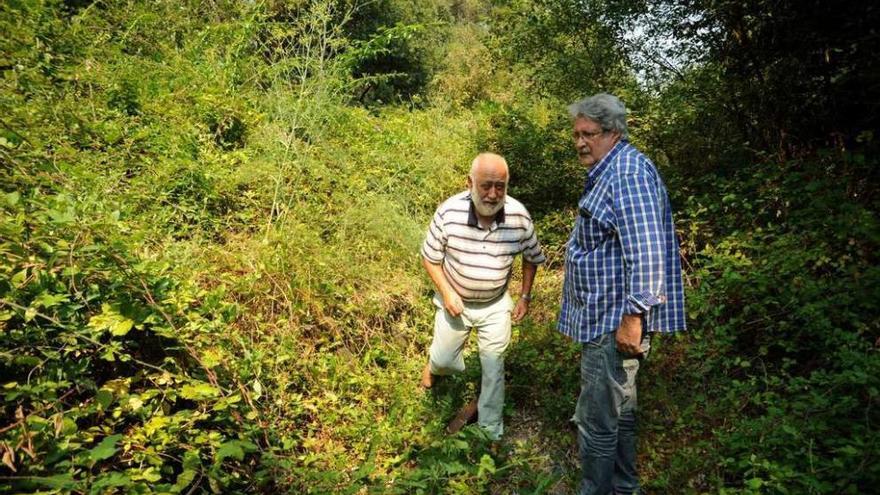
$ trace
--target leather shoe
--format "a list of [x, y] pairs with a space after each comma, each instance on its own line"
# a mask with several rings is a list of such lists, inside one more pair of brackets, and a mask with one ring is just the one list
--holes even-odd
[[454, 434], [461, 430], [466, 425], [474, 421], [477, 417], [478, 403], [478, 399], [474, 398], [464, 406], [448, 425], [446, 429], [448, 434]]

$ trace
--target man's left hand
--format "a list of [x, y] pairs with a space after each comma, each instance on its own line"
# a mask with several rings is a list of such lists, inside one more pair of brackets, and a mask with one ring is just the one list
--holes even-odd
[[617, 348], [623, 355], [636, 356], [642, 353], [641, 345], [642, 323], [641, 315], [632, 315], [628, 314], [623, 316], [621, 324], [616, 333], [616, 338]]
[[517, 303], [512, 313], [512, 319], [514, 323], [518, 323], [525, 317], [528, 312], [529, 307], [529, 303], [526, 299], [520, 298]]

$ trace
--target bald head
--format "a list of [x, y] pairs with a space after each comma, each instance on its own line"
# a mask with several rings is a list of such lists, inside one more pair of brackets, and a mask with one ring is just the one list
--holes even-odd
[[509, 175], [508, 166], [506, 160], [500, 155], [493, 153], [481, 153], [473, 159], [469, 176], [472, 180], [476, 179], [477, 175], [481, 175], [488, 174], [497, 177], [503, 176], [506, 183]]

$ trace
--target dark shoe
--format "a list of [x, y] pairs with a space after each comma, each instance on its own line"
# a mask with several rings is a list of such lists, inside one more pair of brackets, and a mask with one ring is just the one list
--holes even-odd
[[453, 420], [448, 425], [446, 429], [448, 434], [454, 434], [461, 430], [466, 425], [472, 422], [476, 419], [478, 407], [478, 399], [474, 398], [462, 408]]

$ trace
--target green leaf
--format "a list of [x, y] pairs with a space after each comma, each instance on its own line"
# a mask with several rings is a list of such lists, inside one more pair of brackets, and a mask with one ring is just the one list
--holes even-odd
[[32, 477], [30, 480], [41, 485], [50, 487], [51, 488], [72, 490], [77, 487], [77, 482], [73, 478], [72, 474], [68, 473], [57, 475], [47, 477]]
[[481, 456], [478, 474], [482, 476], [487, 473], [490, 474], [494, 474], [496, 470], [496, 466], [493, 458], [489, 454], [485, 454]]
[[244, 452], [239, 443], [239, 441], [233, 440], [221, 444], [215, 456], [216, 462], [221, 462], [225, 459], [230, 457], [237, 460], [242, 461], [244, 457]]
[[130, 478], [126, 474], [118, 472], [110, 472], [99, 477], [92, 486], [92, 493], [102, 493], [101, 489], [111, 487], [119, 487], [126, 486], [131, 482]]
[[194, 450], [190, 450], [184, 453], [183, 461], [183, 465], [184, 469], [195, 470], [199, 469], [201, 466], [200, 449], [196, 449]]
[[837, 452], [851, 456], [856, 456], [860, 455], [860, 451], [853, 446], [851, 445], [846, 445], [837, 450], [839, 451]]
[[39, 295], [35, 298], [32, 304], [36, 307], [50, 308], [58, 305], [63, 302], [67, 302], [68, 298], [66, 294], [52, 294], [46, 291], [44, 291]]
[[460, 462], [456, 461], [450, 461], [446, 462], [443, 462], [442, 465], [445, 471], [449, 475], [453, 475], [467, 471], [467, 467]]
[[162, 479], [162, 477], [160, 473], [156, 471], [155, 467], [151, 466], [142, 472], [140, 476], [142, 480], [143, 479], [149, 482], [156, 482]]
[[180, 396], [186, 399], [195, 400], [203, 400], [213, 398], [218, 396], [220, 392], [218, 389], [206, 383], [196, 383], [194, 384], [188, 384], [183, 386], [180, 391]]
[[129, 407], [134, 411], [138, 410], [142, 407], [144, 403], [142, 399], [141, 398], [136, 396], [133, 396], [128, 398], [128, 407]]
[[107, 409], [113, 401], [113, 395], [111, 391], [104, 389], [99, 389], [96, 395], [96, 401], [101, 405], [102, 409]]
[[171, 490], [172, 493], [180, 493], [190, 485], [198, 472], [196, 470], [188, 469], [184, 469], [178, 476], [176, 481]]
[[75, 220], [75, 215], [72, 209], [69, 208], [63, 212], [55, 210], [48, 210], [48, 214], [51, 218], [53, 223], [63, 225], [73, 223]]
[[112, 348], [107, 347], [104, 352], [100, 354], [100, 358], [106, 361], [111, 362], [115, 361], [115, 352]]
[[244, 440], [231, 440], [221, 444], [215, 456], [215, 460], [218, 464], [225, 459], [230, 457], [237, 460], [242, 461], [244, 457], [245, 452], [252, 452], [256, 450], [257, 446], [251, 442]]
[[90, 450], [89, 455], [93, 461], [98, 461], [110, 458], [117, 452], [116, 443], [122, 438], [122, 434], [116, 434], [104, 438], [97, 446]]
[[126, 334], [130, 331], [134, 324], [134, 321], [129, 319], [124, 319], [113, 324], [110, 328], [110, 333], [115, 336], [121, 336]]
[[127, 318], [120, 314], [118, 310], [105, 303], [102, 307], [102, 313], [91, 317], [87, 326], [96, 330], [109, 330], [112, 335], [117, 336], [121, 336], [126, 334], [130, 331], [134, 324], [133, 320]]
[[15, 206], [18, 202], [20, 198], [20, 194], [16, 191], [15, 191], [5, 194], [5, 198], [8, 205], [11, 206]]
[[255, 379], [252, 384], [252, 388], [254, 392], [254, 396], [253, 397], [255, 400], [260, 398], [262, 395], [263, 389], [261, 384], [259, 380]]

